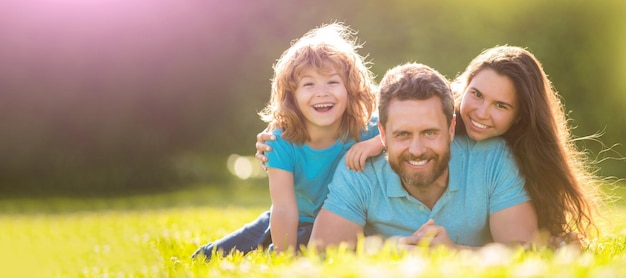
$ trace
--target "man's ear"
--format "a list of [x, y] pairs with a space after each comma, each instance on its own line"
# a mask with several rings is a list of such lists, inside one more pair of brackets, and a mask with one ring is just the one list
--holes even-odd
[[385, 131], [383, 126], [379, 120], [378, 123], [378, 127], [380, 135], [380, 139], [382, 142], [383, 147], [386, 147], [385, 142], [386, 142], [385, 137]]
[[453, 115], [449, 129], [450, 141], [451, 142], [453, 141], [455, 134], [456, 118], [456, 114], [453, 114]]

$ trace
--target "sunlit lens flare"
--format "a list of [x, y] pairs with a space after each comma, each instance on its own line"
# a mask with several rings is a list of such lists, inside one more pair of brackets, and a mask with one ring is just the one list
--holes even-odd
[[227, 167], [230, 173], [239, 178], [243, 180], [246, 180], [250, 178], [262, 178], [266, 176], [266, 174], [263, 170], [258, 161], [255, 157], [249, 156], [242, 156], [235, 154], [231, 154], [227, 160]]

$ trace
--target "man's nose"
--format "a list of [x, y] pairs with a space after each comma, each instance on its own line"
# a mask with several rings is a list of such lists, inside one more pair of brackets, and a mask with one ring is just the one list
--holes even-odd
[[417, 156], [418, 156], [422, 155], [425, 151], [426, 147], [425, 149], [424, 141], [418, 136], [412, 139], [409, 147], [409, 151], [412, 155]]

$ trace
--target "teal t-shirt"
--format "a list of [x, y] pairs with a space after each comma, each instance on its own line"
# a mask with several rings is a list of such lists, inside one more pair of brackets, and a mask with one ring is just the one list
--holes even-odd
[[[267, 141], [266, 143], [272, 147], [273, 151], [265, 153], [268, 158], [267, 167], [281, 169], [293, 173], [294, 179], [294, 187], [298, 209], [300, 222], [313, 222], [318, 213], [325, 198], [328, 193], [328, 186], [340, 161], [348, 149], [357, 142], [351, 139], [345, 142], [339, 139], [331, 146], [325, 149], [314, 149], [305, 144], [295, 144], [281, 138], [282, 130], [278, 129], [272, 132], [276, 137], [276, 141]], [[368, 129], [363, 131], [360, 136], [361, 141], [373, 138], [380, 133], [376, 125], [378, 120], [376, 117], [371, 119], [368, 125]]]
[[451, 159], [449, 163], [449, 186], [431, 210], [421, 202], [408, 194], [402, 185], [398, 175], [389, 166], [385, 153], [368, 160], [363, 172], [348, 171], [342, 159], [329, 186], [330, 191], [323, 208], [363, 226], [365, 235], [381, 235], [385, 237], [411, 235], [430, 218], [434, 219], [435, 223], [444, 227], [453, 242], [464, 245], [481, 246], [493, 241], [489, 227], [489, 216], [495, 212], [528, 201], [529, 197], [524, 189], [524, 182], [504, 140], [498, 137], [478, 142], [472, 140], [465, 136], [456, 136], [451, 145]]

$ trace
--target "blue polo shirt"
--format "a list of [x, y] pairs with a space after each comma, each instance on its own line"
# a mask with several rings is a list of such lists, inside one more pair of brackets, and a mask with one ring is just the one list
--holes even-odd
[[528, 201], [529, 197], [524, 189], [524, 182], [504, 140], [498, 137], [478, 142], [463, 136], [456, 136], [451, 145], [451, 159], [449, 163], [449, 186], [431, 210], [421, 202], [408, 194], [402, 185], [398, 175], [392, 170], [384, 153], [367, 161], [366, 168], [361, 172], [355, 172], [347, 169], [342, 160], [329, 187], [329, 194], [322, 208], [363, 226], [365, 235], [381, 235], [385, 237], [411, 235], [429, 219], [433, 218], [436, 224], [445, 227], [450, 239], [457, 244], [472, 246], [481, 246], [493, 241], [489, 227], [489, 216], [498, 211]]
[[[299, 222], [308, 222], [312, 223], [319, 212], [321, 208], [322, 204], [328, 193], [328, 185], [332, 178], [334, 173], [347, 150], [357, 142], [351, 139], [344, 141], [340, 138], [330, 147], [323, 149], [314, 149], [306, 144], [297, 144], [284, 140], [281, 136], [283, 132], [281, 129], [277, 129], [272, 132], [276, 137], [276, 141], [268, 141], [265, 143], [272, 147], [273, 151], [265, 153], [268, 158], [267, 167], [281, 169], [293, 173], [295, 194], [298, 207], [299, 218]], [[360, 140], [363, 141], [374, 137], [380, 133], [377, 127], [378, 117], [373, 117], [368, 124], [367, 130], [363, 130], [360, 135]], [[342, 163], [345, 165], [345, 159]]]

